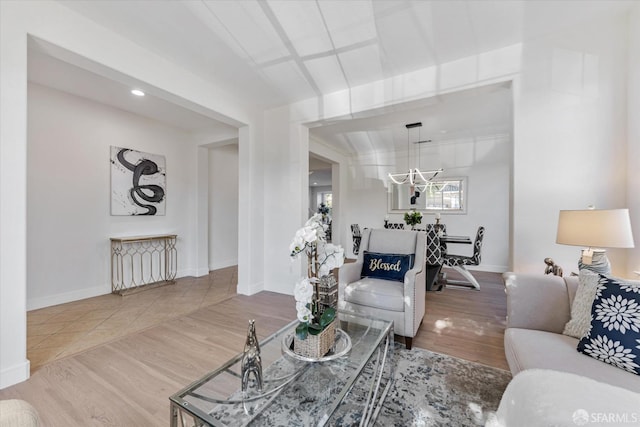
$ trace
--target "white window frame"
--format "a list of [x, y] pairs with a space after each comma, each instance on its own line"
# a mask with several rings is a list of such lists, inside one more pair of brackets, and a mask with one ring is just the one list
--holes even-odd
[[[455, 181], [459, 182], [459, 192], [460, 206], [448, 208], [444, 207], [428, 207], [426, 193], [429, 191], [421, 192], [420, 196], [416, 200], [416, 205], [411, 205], [409, 199], [410, 186], [406, 184], [396, 184], [389, 181], [388, 202], [388, 213], [394, 213], [405, 212], [410, 209], [415, 209], [422, 212], [428, 213], [467, 214], [468, 188], [468, 177], [465, 176], [461, 177], [444, 177], [432, 180], [432, 183], [437, 186], [439, 184], [448, 185], [444, 183]], [[397, 190], [401, 190], [399, 194]]]

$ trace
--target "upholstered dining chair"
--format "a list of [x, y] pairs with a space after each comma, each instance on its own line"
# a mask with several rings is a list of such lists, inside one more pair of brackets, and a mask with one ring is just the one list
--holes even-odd
[[[432, 224], [438, 236], [445, 235], [447, 234], [446, 229], [446, 224], [442, 223], [435, 223], [437, 224]], [[440, 241], [441, 255], [444, 256], [447, 252], [447, 244], [444, 242]]]
[[465, 277], [468, 281], [461, 281], [447, 280], [447, 284], [467, 285], [479, 290], [480, 286], [478, 282], [468, 269], [465, 267], [469, 265], [479, 265], [481, 261], [481, 251], [485, 229], [482, 225], [477, 229], [477, 234], [474, 243], [473, 255], [469, 256], [451, 254], [447, 253], [443, 256], [444, 265], [451, 267]]
[[364, 229], [359, 254], [356, 263], [346, 263], [341, 266], [339, 272], [338, 305], [340, 309], [387, 320], [394, 322], [394, 330], [396, 334], [405, 337], [406, 348], [411, 350], [413, 338], [417, 332], [425, 313], [426, 274], [425, 270], [426, 236], [425, 232], [381, 229]]
[[392, 229], [403, 230], [405, 225], [404, 223], [386, 223], [385, 226], [386, 229]]
[[424, 231], [426, 234], [426, 291], [440, 290], [442, 286], [438, 284], [441, 269], [443, 262], [443, 254], [436, 224], [426, 224], [426, 228]]
[[353, 253], [354, 255], [358, 255], [362, 236], [359, 224], [351, 224], [352, 237], [353, 241]]

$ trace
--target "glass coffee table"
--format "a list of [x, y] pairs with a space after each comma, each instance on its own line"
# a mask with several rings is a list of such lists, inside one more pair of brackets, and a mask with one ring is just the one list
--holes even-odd
[[291, 322], [274, 334], [260, 342], [263, 377], [262, 389], [258, 390], [257, 382], [252, 378], [246, 391], [241, 391], [241, 353], [219, 368], [170, 397], [172, 427], [289, 425], [294, 426], [329, 425], [334, 426], [373, 425], [393, 381], [393, 322], [371, 318], [351, 313], [339, 311], [335, 347], [322, 361], [309, 361], [294, 354], [289, 347], [298, 321]]

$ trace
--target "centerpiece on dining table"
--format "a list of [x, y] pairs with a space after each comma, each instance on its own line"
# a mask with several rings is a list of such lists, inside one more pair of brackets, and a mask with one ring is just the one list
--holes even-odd
[[[297, 317], [299, 321], [293, 341], [293, 351], [302, 356], [312, 358], [319, 358], [327, 354], [334, 344], [336, 332], [335, 324], [337, 295], [336, 282], [331, 273], [333, 269], [341, 266], [344, 261], [344, 249], [340, 246], [326, 242], [325, 226], [321, 214], [315, 214], [296, 232], [290, 247], [290, 255], [292, 259], [296, 259], [305, 254], [307, 259], [307, 277], [299, 281], [294, 287], [294, 296], [296, 301]], [[335, 294], [335, 299], [329, 298]]]
[[410, 226], [412, 230], [414, 229], [416, 224], [421, 224], [422, 219], [422, 215], [421, 212], [414, 210], [416, 209], [411, 209], [411, 210], [405, 213], [404, 216], [404, 220], [406, 224]]

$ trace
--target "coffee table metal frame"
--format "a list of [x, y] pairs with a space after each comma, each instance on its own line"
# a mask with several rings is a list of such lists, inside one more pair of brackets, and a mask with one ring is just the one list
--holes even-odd
[[[373, 425], [393, 382], [393, 351], [394, 343], [393, 322], [368, 317], [363, 315], [338, 310], [338, 318], [342, 326], [347, 330], [350, 322], [362, 329], [366, 326], [365, 334], [372, 329], [380, 331], [370, 346], [366, 347], [354, 366], [350, 366], [351, 372], [340, 391], [320, 413], [318, 419], [310, 420], [307, 425], [325, 426], [338, 410], [361, 377], [369, 363], [372, 367], [362, 380], [366, 385], [366, 394], [360, 418], [360, 427]], [[194, 404], [194, 398], [220, 405], [238, 403], [238, 398], [221, 399], [214, 396], [205, 396], [200, 390], [219, 375], [230, 374], [235, 377], [234, 370], [243, 358], [241, 352], [222, 366], [170, 397], [170, 423], [171, 427], [224, 427], [228, 426], [217, 419], [202, 405]], [[264, 399], [260, 410], [239, 425], [248, 425], [275, 401], [283, 390], [292, 385], [312, 364], [319, 363], [330, 364], [334, 362], [305, 362], [297, 360], [298, 369], [292, 372], [275, 387], [260, 395], [247, 398], [246, 402]], [[294, 330], [299, 321], [295, 320], [260, 342], [261, 349], [275, 345], [280, 346], [283, 339]], [[338, 359], [347, 358], [348, 363], [351, 356], [350, 352]], [[292, 357], [283, 352], [281, 357], [286, 358]], [[358, 337], [354, 337], [354, 346], [358, 344]]]

